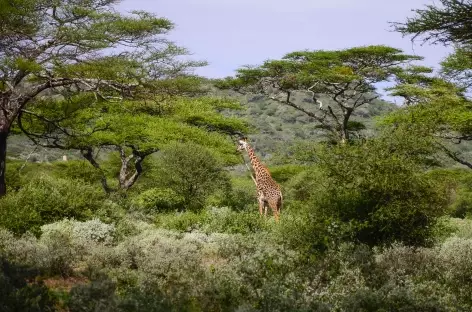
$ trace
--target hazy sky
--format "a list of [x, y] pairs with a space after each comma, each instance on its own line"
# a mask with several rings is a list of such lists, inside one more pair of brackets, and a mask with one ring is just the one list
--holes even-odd
[[198, 70], [199, 74], [209, 77], [221, 77], [232, 75], [239, 66], [248, 64], [256, 65], [270, 58], [279, 58], [288, 52], [307, 49], [335, 49], [374, 44], [384, 44], [402, 49], [407, 53], [424, 56], [426, 65], [435, 66], [450, 51], [440, 46], [412, 44], [409, 38], [404, 38], [398, 33], [392, 31], [388, 22], [393, 21], [404, 22], [407, 16], [413, 16], [411, 10], [433, 2], [428, 0], [398, 0], [394, 1], [378, 0], [193, 0], [124, 0], [119, 7], [120, 11], [143, 10], [154, 12], [159, 16], [168, 18], [176, 24], [175, 30], [171, 32], [170, 38], [193, 52], [195, 58], [208, 60], [210, 66]]

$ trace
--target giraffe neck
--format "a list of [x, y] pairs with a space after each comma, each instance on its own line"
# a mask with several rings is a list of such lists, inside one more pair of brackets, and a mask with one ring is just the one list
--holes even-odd
[[263, 171], [267, 171], [258, 158], [255, 154], [254, 150], [248, 145], [247, 144], [246, 149], [247, 153], [249, 157], [256, 176], [260, 174], [262, 170]]

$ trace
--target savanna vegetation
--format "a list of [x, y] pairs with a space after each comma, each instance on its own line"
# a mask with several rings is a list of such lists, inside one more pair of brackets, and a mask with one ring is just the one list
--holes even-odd
[[[472, 85], [472, 1], [446, 0], [414, 11], [410, 17], [391, 25], [394, 30], [422, 43], [454, 46], [454, 53], [445, 57], [438, 72], [422, 64], [422, 58], [385, 45], [361, 46], [340, 50], [295, 51], [258, 65], [236, 69], [235, 76], [216, 80], [196, 75], [194, 70], [207, 63], [192, 59], [187, 50], [167, 39], [174, 23], [148, 12], [118, 13], [115, 0], [0, 0], [0, 311], [468, 311], [472, 310], [472, 99], [469, 92]], [[259, 216], [254, 183], [235, 144], [238, 137], [245, 135], [284, 192], [284, 203], [279, 222]], [[382, 99], [382, 92], [404, 99], [401, 107]], [[378, 88], [389, 81], [390, 87], [385, 91]]]

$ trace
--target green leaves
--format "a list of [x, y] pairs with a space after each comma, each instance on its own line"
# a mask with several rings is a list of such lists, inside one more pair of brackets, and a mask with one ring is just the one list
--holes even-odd
[[441, 73], [447, 78], [452, 81], [456, 83], [460, 86], [466, 89], [470, 88], [472, 85], [472, 46], [463, 46], [455, 49], [454, 53], [448, 56], [441, 64]]
[[344, 239], [358, 241], [369, 245], [388, 244], [398, 241], [411, 245], [422, 245], [430, 243], [434, 235], [432, 228], [445, 211], [448, 203], [447, 183], [434, 181], [422, 173], [421, 167], [434, 150], [428, 139], [417, 136], [418, 132], [409, 132], [401, 128], [396, 131], [386, 132], [378, 138], [369, 140], [363, 144], [355, 144], [319, 149], [317, 154], [318, 158], [318, 167], [322, 175], [318, 180], [317, 189], [314, 198], [314, 213], [326, 220], [336, 220], [340, 225], [339, 232], [345, 235]]
[[202, 97], [194, 98], [178, 98], [170, 99], [164, 102], [153, 102], [149, 103], [136, 101], [110, 102], [97, 99], [91, 95], [76, 95], [59, 101], [49, 100], [36, 102], [35, 109], [30, 113], [22, 113], [22, 127], [34, 139], [43, 144], [48, 145], [54, 143], [69, 149], [81, 149], [89, 146], [93, 147], [132, 146], [142, 152], [158, 150], [174, 142], [193, 142], [214, 150], [218, 158], [230, 163], [234, 163], [238, 160], [233, 144], [228, 138], [228, 134], [247, 131], [247, 125], [239, 119], [234, 117], [225, 117], [221, 112], [225, 110], [240, 109], [239, 103], [232, 101]]
[[[316, 122], [339, 142], [348, 142], [351, 132], [358, 132], [364, 128], [360, 125], [350, 124], [350, 118], [354, 111], [364, 104], [371, 103], [376, 100], [378, 96], [374, 94], [376, 83], [382, 82], [402, 74], [404, 64], [410, 61], [423, 59], [421, 57], [404, 54], [399, 50], [385, 45], [356, 47], [342, 50], [326, 51], [321, 50], [309, 51], [297, 51], [286, 54], [282, 59], [265, 61], [262, 65], [255, 67], [248, 66], [238, 69], [235, 77], [229, 77], [216, 81], [215, 85], [221, 89], [232, 89], [242, 93], [247, 92], [263, 94], [269, 98], [281, 104], [289, 106], [305, 114]], [[296, 93], [303, 93], [306, 98], [310, 98], [312, 105], [308, 106], [293, 99]], [[324, 105], [318, 100], [319, 95], [327, 96], [332, 104]]]
[[440, 43], [446, 45], [455, 43], [464, 44], [468, 44], [472, 42], [472, 29], [470, 25], [472, 25], [472, 2], [469, 0], [440, 0], [441, 5], [427, 5], [422, 9], [418, 9], [414, 10], [415, 16], [407, 19], [405, 23], [393, 23], [395, 30], [405, 35], [413, 35], [413, 40], [422, 35], [422, 42]]

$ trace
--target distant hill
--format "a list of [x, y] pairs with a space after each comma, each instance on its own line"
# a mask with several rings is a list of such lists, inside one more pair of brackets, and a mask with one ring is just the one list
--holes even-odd
[[[268, 99], [262, 95], [249, 95], [245, 96], [231, 91], [223, 91], [212, 89], [211, 94], [233, 98], [241, 102], [244, 109], [237, 112], [230, 112], [229, 114], [245, 118], [253, 128], [253, 133], [248, 136], [251, 142], [257, 149], [259, 155], [266, 158], [278, 150], [283, 150], [295, 141], [304, 140], [317, 141], [326, 139], [325, 131], [319, 129], [312, 118], [293, 108]], [[36, 148], [29, 139], [22, 135], [14, 135], [9, 138], [8, 158], [13, 159], [27, 159], [34, 162], [48, 162], [62, 159], [62, 155], [67, 155], [69, 159], [80, 158], [80, 153], [73, 151], [66, 151], [40, 148]], [[360, 133], [365, 136], [369, 136], [375, 133], [375, 123], [374, 118], [397, 109], [395, 104], [381, 100], [376, 100], [371, 104], [367, 104], [357, 110], [351, 120], [363, 123], [367, 128]], [[300, 93], [294, 95], [294, 101], [310, 110], [315, 103]], [[324, 105], [329, 105], [329, 99], [321, 97]]]
[[[248, 136], [252, 144], [256, 146], [259, 154], [263, 156], [268, 156], [275, 151], [282, 149], [296, 141], [303, 140], [318, 141], [327, 139], [326, 132], [318, 127], [319, 125], [314, 119], [299, 111], [291, 107], [269, 99], [263, 95], [243, 95], [230, 91], [220, 91], [215, 93], [220, 96], [225, 96], [238, 99], [244, 107], [243, 111], [235, 112], [231, 112], [231, 114], [245, 118], [254, 129], [253, 133]], [[399, 108], [394, 104], [380, 99], [376, 99], [370, 104], [366, 104], [360, 107], [352, 116], [350, 120], [362, 123], [367, 128], [359, 133], [365, 137], [372, 136], [375, 132], [375, 118], [386, 114]], [[318, 104], [315, 104], [312, 99], [308, 98], [303, 93], [297, 93], [292, 98], [295, 103], [302, 106], [308, 110], [316, 112]], [[334, 110], [336, 106], [330, 103], [330, 99], [321, 96], [320, 99], [325, 107], [329, 104]]]

